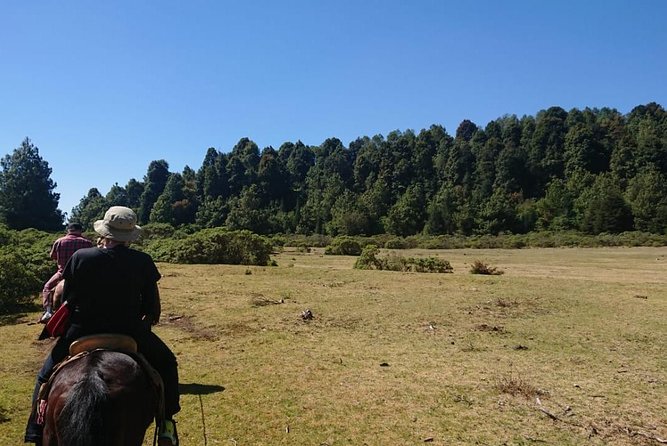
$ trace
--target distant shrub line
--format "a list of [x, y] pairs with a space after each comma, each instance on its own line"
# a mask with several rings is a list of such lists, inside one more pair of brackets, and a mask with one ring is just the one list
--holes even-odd
[[372, 244], [382, 248], [391, 249], [499, 249], [539, 248], [558, 247], [630, 247], [647, 246], [652, 247], [667, 246], [667, 235], [655, 234], [636, 231], [613, 234], [590, 235], [574, 231], [544, 231], [525, 234], [481, 235], [477, 236], [450, 235], [430, 236], [421, 235], [417, 236], [399, 237], [387, 234], [367, 237], [361, 236], [345, 236], [341, 237], [282, 235], [275, 235], [270, 238], [275, 246], [291, 246], [332, 247], [327, 254], [338, 254], [336, 247], [343, 239], [348, 246], [350, 241], [354, 241], [362, 248], [367, 245]]

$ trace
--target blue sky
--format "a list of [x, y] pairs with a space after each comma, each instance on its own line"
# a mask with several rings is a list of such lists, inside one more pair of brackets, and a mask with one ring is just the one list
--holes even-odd
[[242, 136], [252, 138], [261, 148], [299, 140], [317, 146], [329, 137], [338, 137], [346, 144], [359, 137], [442, 124], [451, 135], [464, 118], [483, 126], [504, 114], [532, 115], [555, 104], [564, 108], [613, 107], [626, 114], [635, 106], [653, 101], [667, 105], [667, 0], [454, 1], [418, 0], [149, 1], [108, 2], [66, 1], [1, 2], [0, 13], [0, 157], [10, 153], [28, 136], [51, 167], [62, 210], [68, 213], [93, 186], [105, 194], [116, 181], [123, 187], [130, 178], [142, 179], [151, 160], [166, 159], [172, 171], [182, 171], [185, 165], [198, 169], [209, 146], [227, 153]]

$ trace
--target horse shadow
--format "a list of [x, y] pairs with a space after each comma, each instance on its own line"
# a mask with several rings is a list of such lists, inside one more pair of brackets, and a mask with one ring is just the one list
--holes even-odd
[[225, 390], [225, 386], [207, 384], [191, 383], [179, 383], [179, 391], [181, 395], [187, 394], [192, 395], [206, 395], [214, 393], [221, 392]]

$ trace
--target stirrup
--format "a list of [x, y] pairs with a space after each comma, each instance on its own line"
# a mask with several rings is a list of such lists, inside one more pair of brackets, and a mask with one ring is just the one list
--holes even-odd
[[158, 436], [158, 446], [179, 446], [178, 438], [175, 421], [170, 419], [165, 419], [159, 429]]

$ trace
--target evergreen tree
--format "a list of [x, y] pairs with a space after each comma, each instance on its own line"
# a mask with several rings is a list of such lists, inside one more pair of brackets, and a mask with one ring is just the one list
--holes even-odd
[[97, 188], [92, 188], [88, 191], [87, 195], [80, 200], [79, 204], [72, 209], [72, 214], [69, 221], [78, 222], [85, 228], [89, 230], [93, 230], [93, 223], [98, 220], [103, 219], [105, 213], [109, 206], [108, 201], [102, 196]]
[[537, 224], [538, 228], [542, 229], [559, 230], [572, 229], [575, 225], [574, 217], [573, 198], [571, 192], [564, 181], [560, 179], [554, 179], [548, 186], [545, 196], [536, 203], [536, 208], [538, 217]]
[[492, 234], [496, 235], [502, 232], [518, 232], [517, 206], [521, 196], [517, 194], [511, 194], [501, 189], [497, 189], [489, 198], [484, 201], [480, 207], [480, 211], [477, 216], [477, 231], [481, 234]]
[[171, 173], [163, 191], [153, 206], [150, 217], [150, 222], [161, 223], [167, 223], [173, 226], [178, 226], [194, 222], [197, 209], [197, 201], [194, 180], [194, 171], [186, 166], [183, 174], [175, 173]]
[[327, 226], [327, 233], [334, 235], [367, 235], [373, 233], [373, 225], [368, 210], [364, 209], [363, 203], [356, 194], [349, 190], [345, 190], [338, 198], [335, 202], [331, 212], [332, 217]]
[[227, 173], [227, 160], [226, 156], [215, 149], [211, 147], [208, 150], [201, 166], [196, 175], [197, 194], [200, 200], [203, 201], [214, 199], [221, 197], [225, 199], [229, 196], [229, 187]]
[[27, 137], [11, 155], [7, 155], [0, 160], [1, 169], [0, 174], [0, 222], [5, 224], [10, 229], [19, 229], [31, 228], [50, 231], [62, 229], [64, 216], [58, 208], [59, 194], [54, 192], [56, 185], [50, 178], [52, 171], [47, 162], [40, 157], [38, 148], [32, 144]]
[[140, 204], [138, 214], [138, 218], [140, 223], [144, 224], [149, 222], [152, 209], [159, 196], [162, 194], [170, 175], [168, 163], [164, 160], [159, 160], [150, 162], [146, 176], [144, 178], [144, 189], [140, 199]]
[[255, 182], [257, 175], [259, 161], [260, 159], [259, 148], [254, 142], [247, 138], [242, 138], [234, 147], [229, 155], [226, 169], [230, 196], [238, 196], [242, 190]]
[[265, 203], [274, 202], [283, 203], [290, 189], [289, 175], [285, 165], [281, 162], [277, 152], [271, 147], [267, 147], [262, 152], [259, 162], [257, 180], [262, 196], [267, 200]]
[[141, 202], [141, 197], [143, 193], [144, 189], [144, 183], [140, 182], [133, 178], [130, 179], [125, 187], [125, 191], [127, 196], [127, 207], [129, 207], [136, 210], [139, 209]]
[[632, 229], [633, 220], [631, 210], [618, 187], [610, 175], [603, 174], [597, 177], [589, 195], [587, 206], [585, 209], [581, 229], [585, 232], [592, 234], [607, 233], [618, 233], [630, 230]]
[[242, 192], [238, 198], [235, 197], [230, 200], [230, 209], [225, 224], [231, 229], [246, 229], [259, 234], [269, 234], [277, 232], [280, 226], [278, 220], [276, 219], [277, 207], [262, 207], [262, 201], [261, 192], [259, 188], [256, 184], [252, 184]]
[[665, 234], [667, 230], [667, 177], [655, 169], [648, 169], [635, 176], [630, 182], [626, 195], [628, 201], [631, 207], [634, 219], [634, 225], [637, 230], [648, 232]]
[[110, 189], [108, 193], [106, 194], [105, 199], [111, 206], [124, 206], [128, 207], [128, 195], [126, 189], [118, 185], [116, 182]]
[[458, 198], [452, 189], [444, 185], [430, 202], [427, 211], [427, 219], [424, 230], [425, 234], [434, 235], [453, 234], [457, 231], [456, 216], [459, 207]]
[[390, 210], [386, 218], [385, 227], [389, 233], [402, 236], [407, 236], [416, 234], [422, 231], [426, 218], [424, 194], [423, 188], [419, 183], [410, 186]]
[[564, 168], [564, 143], [567, 130], [566, 120], [568, 115], [566, 111], [559, 107], [552, 107], [538, 113], [535, 122], [535, 129], [530, 143], [529, 154], [529, 167], [537, 184], [536, 192], [543, 193], [545, 185], [555, 178], [563, 178]]

